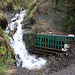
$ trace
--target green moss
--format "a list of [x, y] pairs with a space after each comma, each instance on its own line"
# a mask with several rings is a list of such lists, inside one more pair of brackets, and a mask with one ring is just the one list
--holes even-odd
[[23, 35], [23, 39], [25, 42], [26, 46], [32, 47], [31, 46], [35, 45], [36, 41], [36, 33], [26, 33]]

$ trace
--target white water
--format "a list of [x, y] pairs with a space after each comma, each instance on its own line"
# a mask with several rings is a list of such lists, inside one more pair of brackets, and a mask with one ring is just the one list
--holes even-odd
[[[25, 47], [25, 43], [22, 41], [22, 36], [23, 36], [22, 29], [21, 29], [22, 28], [22, 25], [21, 22], [23, 21], [23, 18], [24, 18], [26, 10], [21, 11], [20, 13], [15, 15], [15, 17], [10, 20], [13, 20], [16, 19], [17, 17], [19, 17], [19, 19], [15, 21], [10, 23], [10, 22], [6, 30], [7, 33], [9, 33], [8, 27], [10, 27], [11, 30], [14, 30], [14, 28], [15, 26], [14, 25], [15, 25], [15, 23], [19, 24], [17, 25], [17, 30], [16, 33], [12, 36], [13, 37], [13, 39], [10, 37], [11, 46], [14, 48], [15, 54], [16, 56], [15, 57], [17, 61], [17, 66], [22, 66], [22, 67], [25, 67], [29, 69], [40, 69], [42, 66], [45, 65], [46, 62], [46, 60], [43, 59], [43, 58], [39, 58], [37, 59], [35, 58], [35, 55], [34, 56], [32, 56], [30, 54], [29, 55]], [[18, 54], [19, 56], [16, 55]], [[13, 39], [15, 39], [13, 40]], [[19, 59], [20, 58], [20, 59]]]

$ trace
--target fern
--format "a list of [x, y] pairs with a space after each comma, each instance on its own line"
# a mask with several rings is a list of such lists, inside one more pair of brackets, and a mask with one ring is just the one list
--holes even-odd
[[[27, 8], [26, 14], [27, 14], [29, 18], [31, 18], [35, 19], [35, 14], [34, 14], [37, 10], [40, 3], [38, 3], [38, 0], [34, 0], [33, 2], [28, 5], [28, 10]], [[33, 9], [32, 10], [33, 5], [35, 5]]]
[[6, 34], [4, 30], [1, 30], [2, 34], [3, 34], [4, 38], [7, 42], [9, 42], [9, 38], [7, 34]]

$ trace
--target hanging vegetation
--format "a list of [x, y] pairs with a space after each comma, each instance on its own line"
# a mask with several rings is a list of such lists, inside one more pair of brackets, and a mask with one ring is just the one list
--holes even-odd
[[15, 62], [15, 59], [12, 57], [14, 56], [12, 52], [12, 50], [9, 44], [9, 40], [8, 36], [5, 32], [5, 31], [0, 28], [0, 73], [1, 75], [5, 73], [3, 72], [7, 69], [8, 65], [7, 67], [8, 64], [13, 64], [14, 66]]
[[38, 7], [40, 3], [39, 4], [38, 0], [35, 0], [29, 4], [28, 3], [28, 7], [26, 13], [29, 19], [30, 19], [30, 23], [34, 23], [35, 19], [35, 13], [38, 9]]
[[17, 0], [1, 0], [0, 3], [0, 9], [4, 11], [5, 10], [11, 11], [14, 10], [16, 11], [20, 9], [20, 5], [18, 4]]

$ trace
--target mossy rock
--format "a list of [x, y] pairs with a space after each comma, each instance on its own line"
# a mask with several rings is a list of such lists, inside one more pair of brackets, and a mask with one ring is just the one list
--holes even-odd
[[36, 43], [36, 33], [34, 33], [28, 32], [30, 33], [25, 33], [23, 36], [23, 41], [25, 42], [26, 46], [29, 46], [30, 47], [35, 45]]

